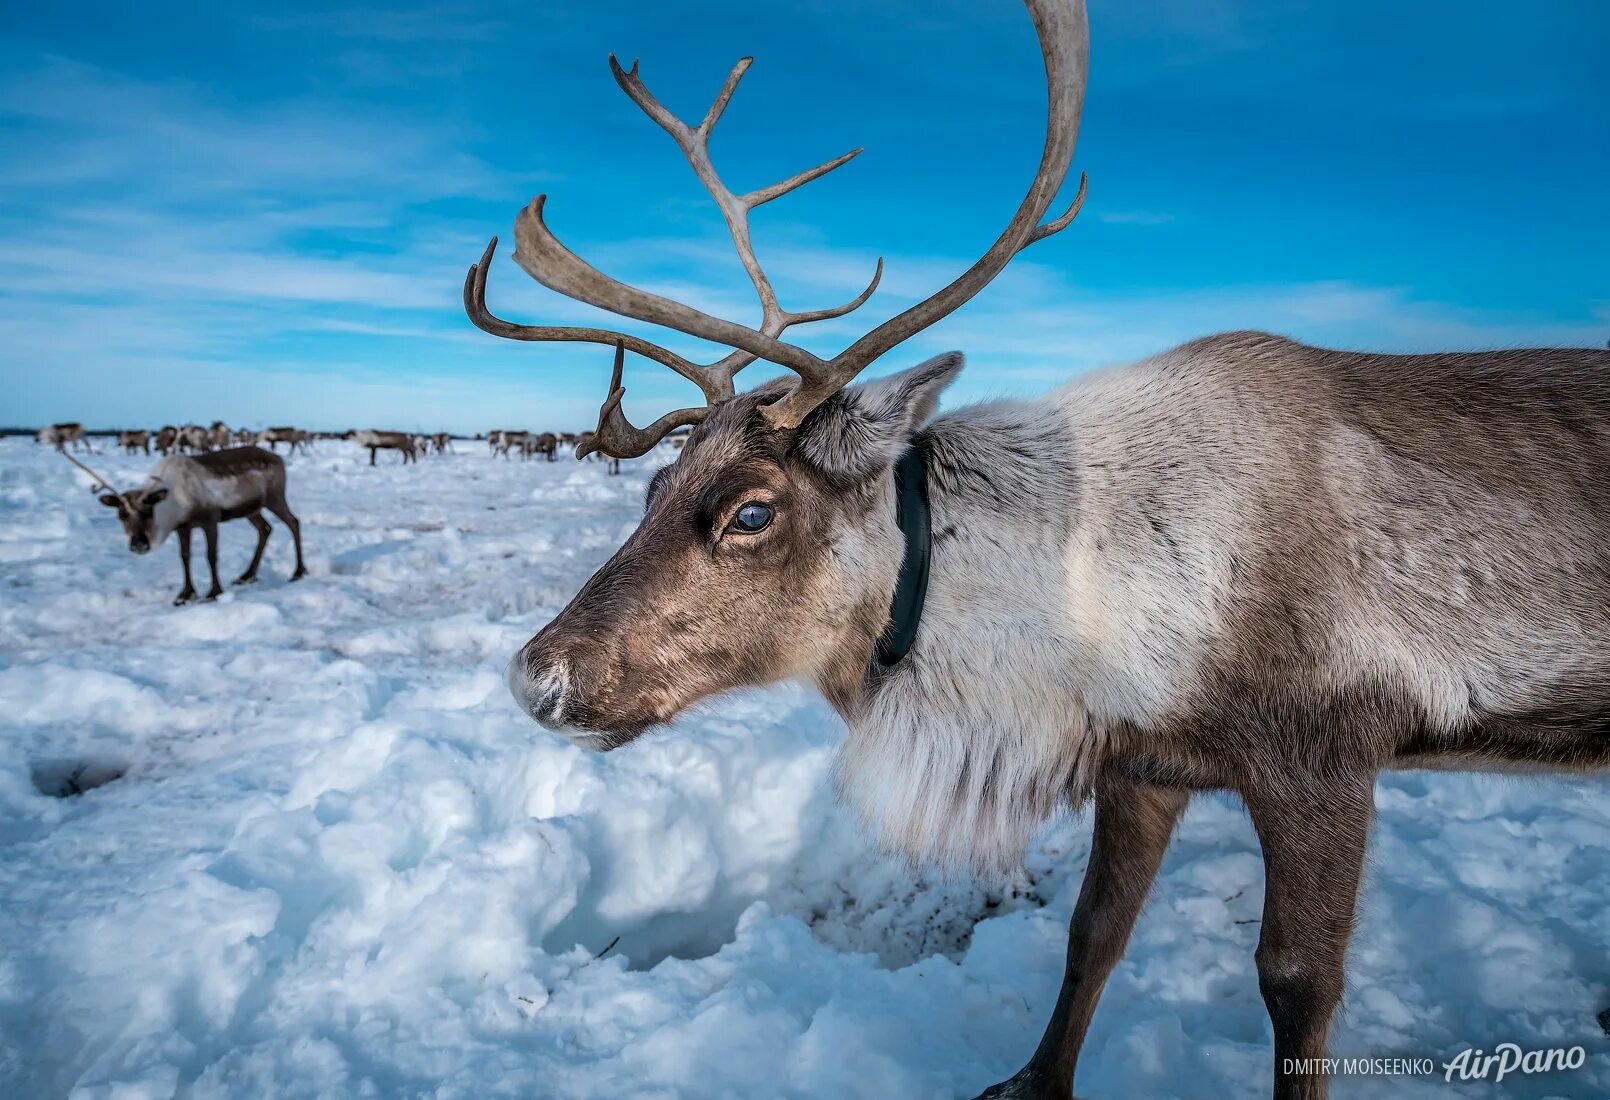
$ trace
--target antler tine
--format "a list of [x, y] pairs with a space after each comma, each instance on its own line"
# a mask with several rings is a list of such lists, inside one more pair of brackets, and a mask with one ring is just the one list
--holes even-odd
[[578, 460], [596, 451], [615, 458], [634, 458], [650, 452], [671, 430], [701, 422], [709, 412], [708, 407], [682, 409], [662, 416], [646, 429], [639, 429], [631, 425], [620, 408], [625, 392], [622, 382], [625, 345], [617, 342], [609, 394], [601, 407], [597, 426], [592, 441], [577, 448], [576, 455]]
[[802, 372], [798, 387], [762, 411], [774, 428], [796, 428], [808, 414], [883, 353], [950, 314], [982, 290], [1022, 248], [1066, 228], [1083, 204], [1085, 181], [1067, 212], [1047, 224], [1041, 221], [1061, 187], [1071, 163], [1079, 127], [1088, 61], [1088, 29], [1084, 0], [1025, 0], [1035, 25], [1046, 72], [1048, 108], [1047, 133], [1040, 163], [1027, 193], [1000, 236], [972, 266], [944, 288], [873, 329], [832, 360], [827, 369], [813, 375]]
[[[865, 302], [881, 280], [881, 261], [868, 289], [844, 306], [795, 314], [781, 308], [772, 285], [755, 255], [749, 225], [749, 212], [842, 166], [864, 150], [857, 148], [775, 184], [737, 196], [724, 183], [712, 164], [708, 146], [710, 133], [728, 105], [737, 86], [754, 61], [751, 57], [741, 58], [730, 71], [700, 124], [691, 128], [678, 119], [654, 97], [640, 77], [635, 59], [630, 70], [623, 69], [612, 53], [609, 59], [612, 74], [621, 88], [656, 123], [673, 138], [721, 212], [741, 262], [754, 287], [762, 307], [761, 335], [774, 339], [791, 325], [842, 316]], [[725, 357], [717, 365], [733, 374], [759, 357], [772, 357], [748, 348]]]
[[59, 452], [71, 463], [91, 476], [100, 486], [121, 499], [126, 499], [125, 495], [104, 478], [74, 457], [65, 450]]
[[499, 240], [493, 236], [480, 260], [469, 268], [464, 285], [463, 297], [466, 314], [477, 327], [493, 335], [515, 340], [539, 342], [583, 342], [607, 344], [623, 344], [636, 353], [658, 362], [698, 385], [708, 400], [717, 400], [732, 395], [730, 376], [723, 383], [706, 369], [661, 346], [634, 336], [599, 328], [567, 326], [541, 326], [517, 324], [496, 317], [486, 306], [485, 295], [488, 272]]

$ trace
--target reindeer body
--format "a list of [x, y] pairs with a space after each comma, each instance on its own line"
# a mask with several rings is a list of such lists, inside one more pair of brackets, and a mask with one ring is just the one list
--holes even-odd
[[81, 424], [77, 422], [56, 423], [39, 430], [36, 435], [36, 441], [41, 444], [49, 444], [57, 450], [65, 450], [69, 443], [75, 452], [81, 447], [92, 452], [94, 450], [84, 432]]
[[[841, 772], [845, 794], [886, 837], [914, 854], [1000, 868], [1016, 861], [1033, 829], [1069, 794], [1081, 801], [1104, 774], [1185, 790], [1306, 787], [1316, 775], [1363, 774], [1394, 766], [1593, 768], [1610, 764], [1610, 484], [1610, 361], [1605, 351], [1544, 350], [1421, 356], [1369, 356], [1315, 349], [1258, 333], [1236, 333], [1198, 341], [1139, 364], [1085, 377], [1045, 399], [981, 405], [939, 418], [913, 439], [927, 463], [935, 546], [921, 632], [909, 659], [870, 682], [821, 684], [851, 725]], [[879, 572], [893, 579], [901, 547], [886, 543]]]
[[353, 440], [370, 451], [370, 466], [375, 466], [377, 452], [381, 449], [392, 449], [400, 452], [403, 463], [418, 462], [418, 449], [415, 438], [408, 433], [391, 431], [359, 430], [353, 433]]
[[272, 452], [277, 453], [277, 445], [281, 442], [287, 443], [290, 452], [293, 454], [300, 450], [306, 453], [310, 448], [311, 435], [305, 430], [283, 426], [267, 428], [257, 434], [255, 443], [259, 446], [266, 444]]
[[134, 553], [145, 554], [161, 545], [170, 534], [177, 533], [185, 584], [174, 603], [183, 604], [196, 598], [190, 567], [191, 534], [198, 526], [204, 533], [212, 586], [205, 598], [211, 600], [222, 593], [217, 567], [217, 528], [220, 523], [242, 518], [250, 520], [259, 538], [249, 567], [234, 583], [247, 584], [254, 582], [271, 529], [260, 513], [266, 509], [285, 523], [292, 533], [296, 557], [293, 581], [305, 576], [299, 522], [289, 508], [285, 496], [285, 466], [277, 455], [254, 446], [214, 451], [195, 456], [174, 455], [163, 458], [152, 471], [145, 486], [123, 493], [107, 493], [100, 502], [117, 509]]
[[522, 430], [502, 430], [496, 433], [497, 439], [493, 452], [508, 459], [513, 452], [517, 452], [525, 459], [529, 459], [531, 454], [532, 433]]
[[143, 430], [123, 430], [118, 433], [118, 442], [127, 454], [142, 453], [149, 455], [151, 450], [150, 432]]
[[196, 454], [209, 452], [214, 449], [213, 438], [208, 429], [193, 424], [184, 426], [178, 429], [177, 440], [177, 446], [180, 451]]
[[178, 447], [178, 429], [172, 426], [164, 426], [155, 434], [154, 447], [164, 458]]

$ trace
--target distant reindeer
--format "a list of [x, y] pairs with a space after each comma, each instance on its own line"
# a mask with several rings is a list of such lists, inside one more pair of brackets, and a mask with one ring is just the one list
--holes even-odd
[[377, 452], [381, 449], [392, 449], [400, 452], [403, 463], [416, 462], [418, 457], [414, 437], [408, 433], [391, 431], [359, 430], [353, 433], [353, 440], [363, 447], [367, 447], [370, 453], [370, 465], [375, 466]]
[[171, 425], [160, 428], [153, 441], [155, 449], [164, 457], [177, 449], [178, 430]]
[[248, 445], [255, 442], [257, 435], [256, 431], [246, 428], [239, 428], [233, 434], [233, 442], [239, 445]]
[[495, 457], [500, 453], [503, 443], [502, 438], [503, 434], [503, 430], [492, 430], [487, 435], [487, 441], [489, 445], [489, 453], [491, 457]]
[[550, 432], [543, 432], [536, 436], [533, 442], [533, 448], [534, 452], [541, 455], [549, 462], [555, 461], [559, 441], [557, 434]]
[[530, 458], [528, 446], [531, 439], [531, 433], [521, 430], [504, 430], [499, 432], [499, 442], [495, 453], [507, 459], [514, 453], [518, 453], [524, 458]]
[[211, 433], [206, 429], [194, 424], [181, 427], [178, 431], [177, 443], [181, 452], [196, 453], [205, 453], [213, 450], [213, 441]]
[[[868, 365], [972, 299], [1023, 249], [1067, 227], [1082, 202], [1045, 221], [1070, 167], [1082, 102], [1088, 42], [1083, 0], [1026, 0], [1044, 58], [1050, 108], [1044, 152], [1027, 194], [996, 241], [957, 279], [824, 359], [781, 337], [789, 326], [850, 313], [878, 283], [845, 305], [804, 314], [782, 310], [750, 244], [748, 211], [843, 164], [848, 155], [744, 196], [728, 191], [709, 161], [708, 137], [750, 61], [739, 61], [701, 123], [686, 126], [611, 58], [616, 82], [679, 145], [720, 208], [763, 308], [759, 327], [742, 326], [624, 284], [592, 267], [552, 235], [540, 196], [515, 221], [516, 263], [545, 286], [590, 305], [735, 349], [704, 366], [633, 335], [510, 323], [487, 312], [484, 292], [496, 239], [466, 277], [465, 308], [479, 328], [514, 340], [614, 342], [615, 371], [596, 434], [577, 450], [642, 456], [675, 427], [695, 425], [683, 450], [650, 482], [641, 526], [509, 666], [512, 692], [533, 719], [587, 748], [613, 750], [724, 690], [800, 677], [815, 684], [848, 724], [837, 772], [841, 791], [886, 843], [912, 854], [996, 870], [1018, 862], [1030, 833], [1061, 805], [1094, 805], [1093, 847], [1070, 928], [1063, 986], [1046, 1033], [1024, 1069], [985, 1096], [1066, 1099], [1097, 998], [1130, 935], [1180, 814], [1195, 791], [1234, 791], [1250, 810], [1267, 873], [1256, 970], [1273, 1026], [1276, 1097], [1322, 1098], [1328, 1029], [1339, 1000], [1378, 772], [1390, 768], [1603, 770], [1610, 759], [1610, 354], [1597, 349], [1543, 349], [1404, 356], [1330, 351], [1255, 332], [1210, 336], [1129, 366], [1092, 373], [1041, 399], [999, 400], [934, 417], [941, 393], [963, 366], [956, 353], [853, 387]], [[629, 349], [700, 385], [707, 402], [637, 429], [621, 415], [621, 362]], [[796, 378], [736, 395], [733, 375], [760, 358]]]
[[229, 447], [232, 441], [232, 433], [222, 421], [215, 420], [209, 428], [209, 437], [211, 448], [220, 450]]
[[41, 444], [48, 444], [59, 450], [65, 450], [70, 443], [73, 451], [77, 451], [81, 448], [93, 453], [94, 450], [80, 423], [76, 422], [55, 423], [36, 432], [36, 441]]
[[151, 451], [150, 435], [148, 431], [143, 430], [121, 430], [118, 435], [118, 443], [127, 454], [142, 453], [149, 455]]
[[451, 453], [451, 449], [452, 438], [451, 434], [446, 432], [439, 432], [430, 437], [435, 453], [439, 455], [444, 454]]
[[277, 453], [277, 444], [284, 443], [288, 445], [288, 449], [293, 455], [300, 446], [305, 452], [308, 442], [308, 435], [306, 431], [287, 426], [266, 428], [258, 434], [256, 441], [258, 446], [267, 445], [272, 452]]
[[234, 583], [241, 586], [255, 581], [271, 528], [260, 512], [267, 509], [292, 531], [296, 561], [292, 582], [306, 576], [299, 522], [285, 500], [285, 467], [279, 456], [253, 446], [211, 452], [193, 457], [175, 455], [161, 459], [142, 487], [122, 492], [72, 456], [65, 456], [108, 491], [98, 499], [105, 506], [116, 508], [132, 552], [143, 555], [160, 546], [170, 533], [176, 532], [185, 585], [173, 602], [178, 606], [196, 599], [190, 565], [191, 534], [198, 526], [204, 534], [211, 586], [204, 599], [210, 601], [222, 594], [217, 565], [217, 527], [221, 523], [240, 518], [249, 519], [259, 536], [249, 567]]

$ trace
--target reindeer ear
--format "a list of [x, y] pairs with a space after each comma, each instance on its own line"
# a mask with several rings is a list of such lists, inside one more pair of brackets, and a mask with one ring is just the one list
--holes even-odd
[[852, 386], [813, 411], [801, 426], [796, 446], [802, 457], [832, 481], [851, 485], [885, 473], [907, 447], [908, 438], [934, 415], [940, 395], [965, 365], [961, 352], [948, 352], [900, 373]]
[[168, 497], [169, 491], [166, 487], [149, 490], [145, 493], [143, 498], [144, 504], [155, 505]]
[[118, 507], [121, 499], [117, 496], [109, 493], [101, 495], [98, 499], [100, 503], [105, 506], [112, 507]]

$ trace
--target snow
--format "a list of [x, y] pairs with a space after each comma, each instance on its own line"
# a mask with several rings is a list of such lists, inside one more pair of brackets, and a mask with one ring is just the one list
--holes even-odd
[[[1043, 830], [1013, 882], [988, 883], [911, 868], [872, 849], [830, 792], [837, 719], [808, 689], [790, 686], [713, 701], [677, 725], [609, 756], [590, 755], [533, 726], [503, 689], [504, 663], [632, 529], [655, 456], [610, 479], [599, 463], [492, 461], [478, 443], [404, 468], [338, 442], [290, 459], [289, 500], [303, 522], [311, 578], [290, 585], [290, 538], [277, 523], [260, 582], [211, 604], [170, 607], [180, 581], [173, 548], [136, 558], [81, 473], [30, 440], [0, 440], [0, 1032], [0, 1096], [23, 1097], [967, 1097], [1015, 1070], [1033, 1049], [1056, 996], [1066, 924], [1088, 849], [1088, 823], [1064, 818]], [[1610, 1004], [1610, 803], [1602, 782], [1406, 774], [1382, 780], [1370, 878], [1333, 1054], [1433, 1056], [1432, 1077], [1338, 1079], [1337, 1096], [1610, 1096], [1610, 1049], [1593, 1016]], [[1203, 797], [1188, 814], [1128, 954], [1104, 994], [1079, 1069], [1085, 1097], [1257, 1095], [1269, 1089], [1270, 1034], [1252, 966], [1262, 886], [1256, 843], [1238, 805]], [[1586, 1068], [1463, 1086], [1445, 1084], [1440, 1066], [1463, 1048], [1586, 1046]], [[135, 484], [153, 460], [100, 453], [90, 461], [121, 484]], [[249, 527], [223, 528], [221, 572], [233, 577], [250, 553]]]

